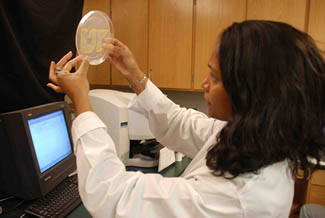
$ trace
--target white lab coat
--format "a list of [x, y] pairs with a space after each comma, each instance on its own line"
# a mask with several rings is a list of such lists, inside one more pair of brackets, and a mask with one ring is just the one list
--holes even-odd
[[288, 217], [293, 198], [294, 188], [294, 181], [291, 175], [287, 161], [277, 163], [260, 170], [259, 174], [248, 173], [231, 180], [221, 177], [213, 176], [207, 167], [205, 158], [209, 147], [216, 143], [216, 135], [226, 123], [208, 117], [202, 113], [182, 108], [172, 102], [156, 87], [148, 80], [145, 90], [130, 102], [130, 108], [143, 114], [148, 118], [152, 132], [158, 141], [173, 150], [179, 151], [193, 159], [181, 177], [175, 178], [165, 178], [158, 174], [144, 174], [140, 172], [126, 172], [123, 164], [117, 157], [114, 143], [105, 130], [105, 126], [93, 112], [86, 112], [79, 115], [74, 121], [72, 127], [72, 133], [77, 159], [79, 190], [83, 204], [93, 217], [166, 218], [176, 217], [185, 218], [189, 217], [198, 218], [208, 217], [239, 218], [245, 218]]

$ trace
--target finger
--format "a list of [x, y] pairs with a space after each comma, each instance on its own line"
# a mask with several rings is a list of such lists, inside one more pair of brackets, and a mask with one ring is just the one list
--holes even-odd
[[104, 59], [105, 59], [109, 56], [113, 54], [113, 52], [114, 46], [112, 44], [108, 44], [104, 43], [102, 46], [102, 54]]
[[101, 48], [102, 48], [103, 51], [112, 51], [114, 49], [114, 45], [109, 43], [103, 43]]
[[112, 63], [112, 57], [110, 56], [108, 56], [106, 57], [109, 62]]
[[49, 71], [49, 80], [53, 82], [55, 81], [53, 81], [55, 77], [55, 63], [52, 61], [51, 60]]
[[105, 61], [106, 59], [110, 62], [111, 62], [111, 58], [112, 59], [110, 55], [110, 53], [108, 47], [111, 46], [113, 45], [111, 45], [103, 44], [102, 47], [102, 56]]
[[48, 83], [47, 86], [48, 87], [52, 89], [53, 90], [58, 93], [62, 93], [63, 91], [59, 86], [55, 85], [52, 83]]
[[72, 68], [72, 67], [77, 66], [78, 63], [81, 62], [82, 58], [82, 56], [77, 56], [77, 57], [71, 60], [66, 64], [65, 65], [63, 69], [65, 71], [66, 71], [70, 72]]
[[106, 37], [105, 39], [104, 37], [104, 42], [111, 44], [115, 44], [119, 43], [119, 40], [115, 39], [117, 38]]
[[56, 66], [63, 68], [63, 67], [68, 61], [69, 60], [70, 60], [72, 56], [72, 52], [70, 50], [66, 55], [62, 57], [58, 63], [57, 62]]
[[118, 62], [116, 58], [112, 57], [111, 56], [109, 60], [112, 65], [117, 69], [118, 67]]
[[113, 56], [118, 57], [122, 55], [123, 53], [124, 51], [125, 53], [125, 48], [120, 47], [107, 43], [106, 43], [102, 45], [102, 49], [103, 51], [104, 57], [109, 56]]
[[75, 64], [77, 65], [74, 66], [76, 71], [80, 68], [81, 62], [81, 61]]
[[127, 46], [117, 39], [115, 38], [110, 38], [108, 37], [104, 39], [104, 43], [105, 42], [109, 44], [111, 44], [115, 46], [124, 48], [127, 47]]
[[107, 58], [108, 62], [111, 62], [112, 58], [111, 55], [110, 55], [107, 53], [106, 52], [103, 56], [103, 57], [106, 61]]
[[86, 76], [88, 71], [89, 65], [89, 58], [87, 55], [82, 62], [80, 67], [78, 71], [79, 72], [82, 74], [86, 74]]

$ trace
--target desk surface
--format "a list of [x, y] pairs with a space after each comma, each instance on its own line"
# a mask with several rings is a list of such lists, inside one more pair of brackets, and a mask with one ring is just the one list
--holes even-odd
[[[160, 174], [164, 176], [165, 177], [176, 177], [182, 174], [185, 169], [191, 161], [191, 159], [186, 157], [180, 162], [175, 162], [168, 167], [161, 171]], [[87, 211], [82, 204], [76, 208], [73, 212], [69, 214], [68, 218], [89, 218], [91, 217], [89, 213]]]

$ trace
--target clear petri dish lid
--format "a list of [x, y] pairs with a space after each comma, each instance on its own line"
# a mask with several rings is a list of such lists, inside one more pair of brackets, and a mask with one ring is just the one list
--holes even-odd
[[75, 39], [76, 47], [78, 54], [84, 56], [89, 56], [89, 63], [92, 65], [96, 65], [100, 64], [105, 61], [104, 55], [102, 52], [102, 44], [104, 39], [108, 37], [113, 37], [113, 25], [108, 15], [101, 11], [95, 10], [96, 11], [91, 11], [82, 17], [77, 28]]

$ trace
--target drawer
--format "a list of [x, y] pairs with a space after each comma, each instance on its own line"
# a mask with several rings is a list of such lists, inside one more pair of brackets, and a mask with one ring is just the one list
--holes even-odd
[[311, 184], [320, 185], [325, 186], [325, 170], [316, 170], [313, 174], [311, 180]]
[[311, 185], [310, 188], [309, 192], [309, 196], [307, 200], [307, 203], [315, 203], [323, 205], [325, 205], [325, 186], [313, 185]]

